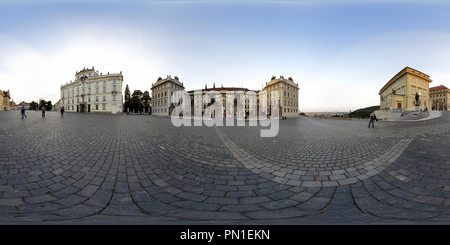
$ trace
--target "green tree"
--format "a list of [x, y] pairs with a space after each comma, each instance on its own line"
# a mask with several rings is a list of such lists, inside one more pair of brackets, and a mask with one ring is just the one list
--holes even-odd
[[47, 111], [51, 111], [53, 106], [52, 107], [52, 102], [50, 101], [46, 101], [45, 106], [45, 108]]
[[151, 98], [148, 91], [147, 90], [143, 93], [142, 100], [143, 107], [145, 111], [146, 112], [150, 112], [150, 108]]
[[38, 103], [34, 101], [33, 100], [30, 104], [30, 108], [28, 109], [33, 110], [37, 110], [38, 108]]
[[142, 111], [143, 107], [144, 107], [142, 101], [143, 94], [141, 90], [135, 90], [131, 96], [131, 106], [130, 106], [133, 111]]
[[127, 84], [125, 89], [124, 96], [124, 112], [128, 112], [128, 108], [129, 110], [131, 106], [131, 95], [130, 90], [128, 84]]
[[39, 103], [38, 110], [41, 110], [43, 106], [44, 108], [46, 104], [46, 101], [44, 100], [40, 100]]

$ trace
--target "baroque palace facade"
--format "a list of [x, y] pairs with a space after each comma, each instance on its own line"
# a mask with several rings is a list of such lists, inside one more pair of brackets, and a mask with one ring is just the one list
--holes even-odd
[[75, 80], [60, 86], [61, 96], [59, 107], [69, 112], [92, 113], [108, 113], [113, 114], [122, 113], [123, 109], [123, 97], [122, 93], [123, 77], [122, 72], [118, 73], [111, 73], [103, 74], [96, 71], [93, 66], [91, 69], [84, 69], [75, 73]]
[[167, 76], [164, 80], [160, 76], [156, 83], [152, 84], [152, 114], [159, 116], [170, 116], [175, 108], [181, 103], [179, 98], [174, 97], [174, 92], [179, 91], [185, 92], [190, 97], [190, 105], [185, 105], [190, 111], [191, 116], [206, 116], [210, 118], [217, 117], [218, 113], [228, 117], [242, 118], [247, 117], [273, 117], [276, 111], [279, 117], [295, 117], [299, 115], [298, 95], [299, 91], [298, 83], [294, 83], [293, 79], [290, 77], [286, 79], [282, 75], [278, 79], [273, 76], [269, 82], [267, 82], [262, 90], [251, 90], [246, 88], [234, 87], [217, 87], [207, 88], [196, 90], [186, 91], [183, 83], [179, 81], [178, 77]]

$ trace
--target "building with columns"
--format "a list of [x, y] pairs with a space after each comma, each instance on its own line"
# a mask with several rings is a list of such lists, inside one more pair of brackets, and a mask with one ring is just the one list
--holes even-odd
[[93, 66], [91, 69], [87, 68], [76, 72], [74, 80], [66, 83], [60, 86], [61, 95], [59, 108], [64, 107], [65, 112], [94, 113], [106, 113], [113, 114], [122, 113], [123, 109], [123, 96], [122, 92], [123, 78], [122, 72], [118, 73], [110, 73], [104, 74], [97, 72]]
[[[193, 90], [186, 92], [190, 100], [190, 104], [185, 104], [185, 109], [190, 108], [190, 115], [200, 117], [206, 116], [212, 118], [222, 114], [227, 117], [243, 118], [248, 117], [250, 118], [274, 116], [275, 106], [278, 111], [278, 117], [298, 117], [299, 113], [298, 95], [299, 91], [298, 84], [293, 81], [292, 77], [286, 78], [282, 76], [278, 78], [272, 77], [270, 82], [266, 83], [265, 87], [261, 90], [251, 90], [247, 88], [237, 87], [216, 87], [215, 83], [211, 89], [205, 85], [204, 89]], [[156, 83], [152, 84], [152, 114], [160, 116], [170, 116], [173, 110], [179, 106], [180, 102], [179, 98], [173, 98], [173, 92], [185, 90], [184, 84], [179, 81], [178, 77], [167, 76], [165, 79], [159, 78]]]
[[[250, 90], [246, 88], [234, 87], [216, 87], [214, 83], [212, 88], [208, 88], [205, 84], [205, 89], [188, 91], [191, 102], [191, 116], [195, 116], [200, 117], [205, 116], [206, 112], [208, 118], [214, 118], [218, 116], [218, 114], [222, 114], [226, 117], [232, 117], [240, 119], [247, 117], [255, 117], [259, 116], [259, 108], [258, 97], [260, 91]], [[240, 92], [243, 96], [239, 96]]]

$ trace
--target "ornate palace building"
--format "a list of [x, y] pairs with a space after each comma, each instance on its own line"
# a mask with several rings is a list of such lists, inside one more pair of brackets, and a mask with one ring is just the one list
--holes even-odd
[[104, 75], [94, 70], [94, 66], [92, 69], [84, 69], [75, 73], [75, 80], [60, 86], [61, 93], [60, 106], [62, 108], [67, 112], [94, 113], [108, 113], [113, 114], [122, 113], [123, 109], [123, 97], [122, 93], [123, 77], [122, 72], [118, 73], [108, 73]]
[[415, 107], [416, 103], [415, 98], [416, 92], [419, 96], [419, 103], [420, 109], [424, 110], [426, 108], [431, 109], [430, 95], [429, 92], [430, 91], [429, 86], [432, 81], [429, 76], [419, 71], [409, 67], [405, 67], [386, 83], [379, 92], [380, 100], [380, 109], [387, 109], [403, 111], [415, 111]]
[[432, 87], [429, 89], [430, 93], [431, 107], [432, 110], [449, 110], [450, 105], [449, 103], [450, 95], [450, 91], [446, 86], [440, 85], [441, 86]]

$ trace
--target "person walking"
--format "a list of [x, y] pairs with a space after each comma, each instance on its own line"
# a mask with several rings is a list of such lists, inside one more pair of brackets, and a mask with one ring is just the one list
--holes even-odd
[[21, 110], [22, 119], [24, 119], [24, 117], [27, 118], [27, 117], [25, 113], [25, 109], [24, 106]]
[[374, 115], [374, 119], [373, 117], [374, 122], [374, 126], [377, 127], [377, 119], [375, 113], [372, 115]]
[[374, 126], [374, 114], [372, 113], [371, 112], [370, 116], [368, 128], [370, 128], [371, 123], [372, 125], [372, 129]]
[[62, 116], [64, 113], [64, 107], [61, 107], [61, 111], [60, 109], [61, 113]]
[[41, 108], [42, 113], [42, 117], [45, 117], [45, 110], [46, 110], [44, 106]]

